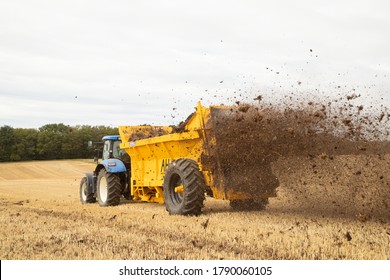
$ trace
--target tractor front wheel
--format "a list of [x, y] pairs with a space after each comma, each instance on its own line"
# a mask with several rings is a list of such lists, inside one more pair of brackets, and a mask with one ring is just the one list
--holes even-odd
[[80, 183], [80, 200], [82, 204], [92, 203], [96, 202], [96, 199], [93, 193], [90, 193], [88, 192], [87, 179], [86, 177], [83, 177]]
[[103, 168], [99, 173], [97, 180], [97, 194], [98, 202], [100, 206], [114, 206], [119, 204], [121, 195], [122, 189], [120, 178], [117, 173], [109, 173]]
[[205, 185], [204, 178], [199, 169], [198, 165], [194, 160], [186, 159], [178, 159], [171, 163], [167, 169], [164, 177], [163, 190], [164, 199], [167, 211], [172, 215], [199, 215], [203, 206], [205, 195]]

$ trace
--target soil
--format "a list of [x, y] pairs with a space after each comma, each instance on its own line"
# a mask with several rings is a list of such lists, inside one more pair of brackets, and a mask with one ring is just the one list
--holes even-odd
[[[311, 100], [297, 109], [287, 106], [256, 106], [252, 104], [239, 104], [229, 109], [212, 108], [211, 117], [207, 125], [210, 139], [215, 138], [214, 145], [210, 145], [208, 163], [210, 163], [216, 185], [225, 186], [225, 190], [233, 189], [246, 193], [251, 193], [254, 198], [268, 197], [277, 195], [280, 201], [282, 196], [297, 207], [316, 208], [320, 211], [334, 211], [359, 213], [363, 212], [369, 215], [390, 216], [390, 181], [387, 173], [390, 168], [389, 109], [383, 108], [379, 116], [363, 114], [364, 106], [355, 106], [350, 103], [359, 96], [353, 95], [346, 97], [343, 102], [316, 103]], [[315, 189], [307, 187], [309, 181], [316, 185]], [[280, 183], [283, 176], [283, 184]]]

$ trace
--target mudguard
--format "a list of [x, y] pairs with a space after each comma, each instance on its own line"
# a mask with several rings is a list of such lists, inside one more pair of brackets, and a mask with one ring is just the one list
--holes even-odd
[[93, 173], [85, 173], [87, 188], [87, 192], [90, 193], [96, 193], [96, 178]]
[[126, 170], [127, 170], [125, 165], [121, 160], [117, 159], [106, 159], [108, 160], [104, 160], [99, 164], [102, 165], [103, 165], [107, 172], [114, 173], [119, 173], [126, 172]]

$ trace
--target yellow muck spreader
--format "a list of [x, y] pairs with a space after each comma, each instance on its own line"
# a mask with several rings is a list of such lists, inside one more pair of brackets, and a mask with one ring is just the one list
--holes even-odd
[[[247, 158], [240, 149], [241, 143], [245, 144], [245, 140], [238, 137], [232, 137], [232, 133], [226, 135], [226, 123], [233, 121], [231, 117], [232, 107], [219, 106], [203, 107], [199, 102], [195, 112], [189, 116], [187, 120], [176, 127], [146, 126], [119, 126], [119, 136], [104, 136], [103, 157], [93, 173], [87, 173], [80, 183], [80, 199], [82, 203], [91, 203], [97, 201], [102, 206], [111, 206], [119, 204], [121, 196], [133, 200], [152, 202], [165, 203], [167, 211], [171, 214], [186, 215], [197, 215], [201, 213], [206, 195], [219, 199], [229, 200], [232, 207], [238, 209], [264, 209], [268, 202], [268, 198], [276, 195], [275, 190], [278, 184], [267, 164], [260, 170], [252, 170], [240, 161]], [[249, 157], [257, 161], [256, 155]], [[258, 142], [251, 140], [250, 145]]]

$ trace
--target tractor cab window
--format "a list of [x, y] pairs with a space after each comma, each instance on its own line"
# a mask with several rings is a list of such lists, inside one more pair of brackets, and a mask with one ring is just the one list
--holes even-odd
[[102, 159], [105, 160], [110, 158], [110, 141], [108, 140], [107, 139], [104, 143], [103, 151], [102, 155]]
[[112, 153], [113, 151], [113, 157], [116, 158], [122, 158], [125, 153], [126, 155], [126, 152], [120, 148], [121, 141], [114, 141], [113, 144], [113, 148]]
[[113, 142], [113, 157], [122, 160], [128, 167], [130, 164], [130, 158], [126, 151], [120, 148], [121, 141], [117, 141]]

